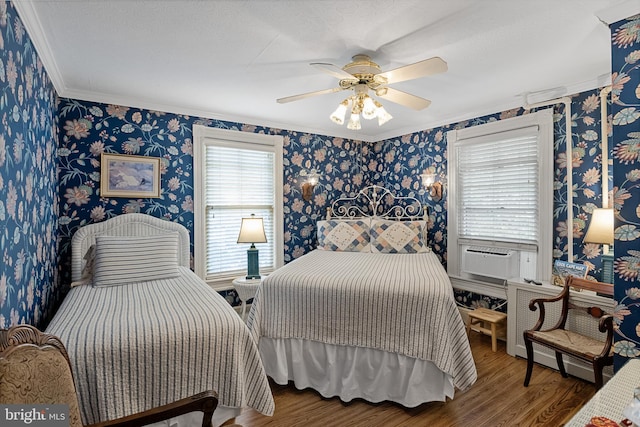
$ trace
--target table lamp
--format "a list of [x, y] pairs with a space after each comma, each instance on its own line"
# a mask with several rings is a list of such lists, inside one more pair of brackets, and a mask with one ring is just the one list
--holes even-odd
[[251, 243], [250, 247], [247, 251], [247, 263], [248, 265], [246, 279], [260, 279], [258, 250], [255, 246], [255, 243], [266, 243], [267, 241], [264, 229], [263, 218], [259, 217], [255, 217], [255, 213], [248, 218], [242, 218], [241, 228], [238, 238], [237, 243]]
[[590, 224], [583, 240], [586, 243], [592, 243], [603, 244], [603, 253], [602, 257], [603, 267], [603, 274], [602, 281], [606, 283], [613, 283], [613, 251], [610, 250], [610, 245], [612, 245], [614, 240], [614, 213], [612, 208], [597, 208], [593, 210]]

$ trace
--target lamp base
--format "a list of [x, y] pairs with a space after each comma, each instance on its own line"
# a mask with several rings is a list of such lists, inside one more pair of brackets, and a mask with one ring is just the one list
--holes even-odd
[[608, 253], [602, 255], [602, 265], [603, 267], [602, 282], [607, 283], [614, 284], [613, 263], [613, 257], [614, 259], [613, 251], [609, 251]]
[[261, 277], [259, 271], [259, 259], [258, 255], [259, 251], [253, 244], [247, 251], [247, 265], [248, 265], [246, 278], [247, 280], [260, 279]]

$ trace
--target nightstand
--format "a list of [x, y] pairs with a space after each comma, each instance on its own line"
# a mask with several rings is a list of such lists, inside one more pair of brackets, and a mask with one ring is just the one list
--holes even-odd
[[234, 279], [232, 283], [237, 292], [239, 299], [241, 300], [242, 306], [241, 316], [243, 320], [245, 320], [246, 308], [246, 302], [254, 297], [261, 283], [262, 279], [247, 279], [243, 276]]

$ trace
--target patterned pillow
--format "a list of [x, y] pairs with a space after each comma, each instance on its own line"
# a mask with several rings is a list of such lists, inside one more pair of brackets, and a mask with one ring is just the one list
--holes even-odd
[[381, 253], [419, 253], [428, 252], [429, 249], [424, 238], [424, 232], [426, 228], [426, 221], [405, 221], [373, 220], [371, 227], [371, 251]]
[[318, 249], [333, 251], [358, 252], [370, 252], [370, 234], [369, 219], [361, 220], [339, 220], [317, 221]]
[[178, 232], [158, 235], [138, 237], [109, 236], [105, 235], [96, 237], [95, 252], [95, 262], [93, 268], [93, 287], [120, 285], [169, 278], [178, 276]]

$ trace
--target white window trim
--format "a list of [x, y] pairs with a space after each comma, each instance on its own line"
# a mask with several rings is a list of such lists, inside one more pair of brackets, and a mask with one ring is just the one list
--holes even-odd
[[457, 177], [453, 168], [457, 163], [456, 150], [452, 148], [458, 143], [464, 140], [531, 126], [538, 126], [539, 148], [538, 152], [540, 168], [539, 173], [539, 191], [541, 195], [539, 202], [540, 210], [538, 225], [540, 232], [537, 268], [537, 280], [549, 280], [551, 276], [553, 252], [553, 170], [554, 163], [553, 109], [549, 108], [537, 112], [485, 124], [447, 132], [448, 155], [447, 176], [448, 180], [447, 239], [447, 264], [449, 275], [455, 278], [459, 277], [461, 264], [460, 251], [463, 241], [458, 237], [457, 182]]
[[[205, 214], [204, 199], [205, 201], [204, 174], [206, 166], [205, 145], [207, 140], [216, 140], [218, 145], [236, 148], [242, 148], [243, 144], [259, 145], [272, 147], [275, 154], [274, 182], [276, 195], [275, 196], [274, 228], [275, 237], [275, 268], [281, 267], [284, 262], [284, 230], [283, 199], [283, 137], [276, 135], [268, 135], [208, 127], [200, 125], [193, 125], [194, 174], [194, 265], [195, 273], [204, 280], [206, 280], [206, 264], [204, 247], [205, 243]], [[235, 277], [224, 277], [214, 281], [210, 280], [206, 282], [216, 290], [223, 290], [232, 288], [231, 282]]]

